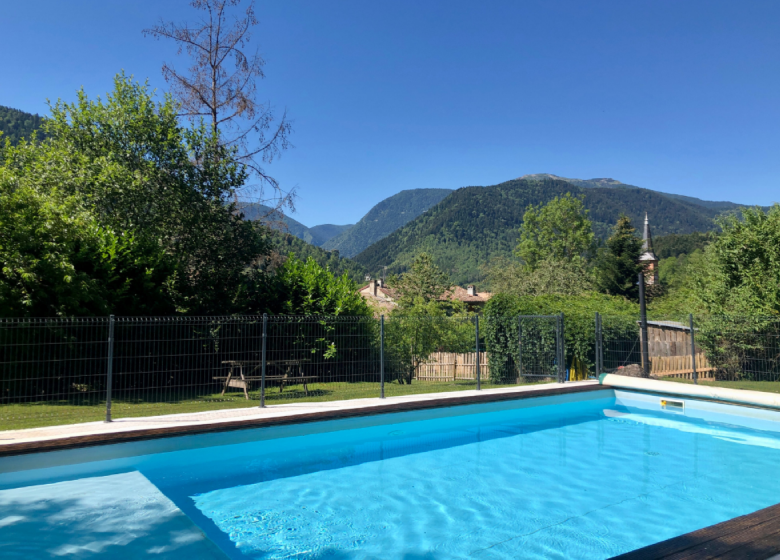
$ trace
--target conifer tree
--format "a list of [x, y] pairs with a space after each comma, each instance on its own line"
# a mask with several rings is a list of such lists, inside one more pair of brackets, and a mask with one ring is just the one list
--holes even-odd
[[606, 242], [606, 250], [602, 251], [598, 262], [597, 283], [600, 291], [610, 295], [622, 296], [633, 301], [638, 301], [638, 292], [637, 277], [644, 267], [638, 262], [641, 253], [642, 241], [636, 234], [636, 230], [627, 216], [621, 215], [613, 229], [613, 233]]

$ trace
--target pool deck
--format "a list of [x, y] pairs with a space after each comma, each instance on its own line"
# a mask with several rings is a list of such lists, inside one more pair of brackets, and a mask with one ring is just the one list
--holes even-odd
[[733, 560], [742, 559], [765, 560], [780, 560], [780, 503], [750, 514], [742, 516], [624, 554], [612, 558], [611, 560], [653, 560], [660, 559], [713, 560]]
[[562, 383], [554, 383], [504, 388], [410, 395], [384, 398], [372, 398], [322, 402], [289, 403], [258, 408], [228, 409], [205, 412], [134, 418], [121, 418], [109, 423], [95, 422], [0, 432], [0, 456], [7, 456], [158, 438], [336, 419], [415, 410], [492, 402], [609, 389], [595, 380]]

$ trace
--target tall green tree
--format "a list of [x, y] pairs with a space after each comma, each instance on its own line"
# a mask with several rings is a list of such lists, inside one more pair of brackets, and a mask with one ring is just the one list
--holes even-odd
[[571, 296], [582, 295], [594, 289], [591, 270], [580, 259], [570, 262], [547, 259], [541, 260], [534, 269], [528, 265], [504, 258], [498, 257], [491, 262], [488, 268], [487, 278], [491, 289], [494, 293], [511, 294], [517, 296], [533, 296], [552, 295]]
[[612, 235], [608, 238], [605, 249], [601, 252], [597, 261], [597, 285], [600, 291], [610, 295], [621, 296], [633, 301], [638, 301], [638, 290], [637, 277], [644, 267], [638, 262], [641, 253], [642, 241], [636, 234], [636, 230], [627, 216], [621, 215], [613, 229]]
[[691, 277], [691, 293], [700, 309], [713, 314], [780, 315], [780, 204], [775, 204], [766, 212], [758, 208], [749, 208], [742, 210], [741, 217], [733, 214], [716, 220], [722, 231], [705, 249], [703, 262], [696, 268]]
[[391, 278], [389, 285], [397, 292], [397, 300], [399, 310], [407, 310], [421, 304], [438, 303], [447, 290], [451, 287], [448, 276], [434, 262], [430, 255], [425, 252], [416, 257], [408, 271], [399, 277]]
[[[172, 262], [158, 246], [137, 238], [131, 233], [121, 233], [103, 225], [74, 197], [65, 197], [59, 191], [39, 192], [29, 177], [15, 177], [0, 166], [0, 288], [0, 316], [21, 317], [25, 316], [42, 317], [74, 315], [140, 314], [168, 314], [175, 310], [173, 302], [166, 289], [166, 282], [173, 271]], [[63, 170], [54, 167], [48, 171], [53, 174]]]
[[157, 267], [157, 252], [164, 253], [169, 271], [164, 283], [167, 296], [178, 312], [213, 314], [238, 312], [247, 307], [249, 295], [258, 291], [251, 284], [263, 281], [262, 258], [270, 251], [267, 244], [254, 225], [243, 220], [230, 202], [246, 179], [244, 167], [236, 163], [233, 152], [221, 145], [212, 130], [205, 126], [184, 127], [177, 118], [178, 107], [169, 96], [158, 102], [149, 87], [120, 74], [116, 77], [114, 90], [103, 99], [91, 99], [81, 90], [75, 103], [57, 102], [51, 105], [51, 117], [44, 122], [46, 140], [4, 148], [3, 171], [11, 183], [19, 182], [42, 194], [58, 192], [62, 197], [77, 200], [103, 230], [114, 232], [153, 250], [149, 268]]
[[465, 314], [462, 302], [449, 300], [444, 296], [451, 286], [448, 276], [435, 265], [427, 253], [416, 256], [409, 271], [399, 277], [392, 277], [389, 281], [389, 286], [396, 291], [398, 305], [391, 313], [386, 324], [386, 334], [389, 369], [389, 379], [396, 379], [401, 383], [411, 384], [420, 365], [436, 351], [465, 352], [472, 348], [474, 339], [473, 323]]
[[582, 198], [573, 196], [569, 192], [546, 203], [537, 206], [529, 205], [523, 217], [523, 223], [520, 229], [520, 239], [514, 253], [519, 257], [533, 270], [541, 262], [546, 259], [564, 262], [582, 261], [593, 248], [595, 235]]
[[276, 305], [272, 304], [271, 311], [276, 313], [315, 316], [370, 316], [371, 312], [365, 300], [358, 291], [358, 285], [345, 273], [337, 277], [328, 269], [319, 265], [311, 256], [304, 261], [291, 254], [275, 273]]

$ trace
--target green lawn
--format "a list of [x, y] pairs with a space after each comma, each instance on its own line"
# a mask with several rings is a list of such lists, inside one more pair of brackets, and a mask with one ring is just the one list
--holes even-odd
[[[249, 392], [249, 400], [245, 399], [242, 391], [233, 389], [223, 397], [219, 392], [196, 395], [192, 394], [182, 395], [174, 401], [169, 395], [149, 394], [142, 398], [125, 399], [115, 396], [112, 403], [112, 415], [114, 419], [140, 417], [254, 407], [259, 405], [260, 395], [259, 389]], [[0, 405], [0, 430], [10, 430], [99, 421], [105, 420], [105, 401], [80, 402], [76, 400], [62, 400]], [[309, 395], [305, 394], [302, 385], [287, 386], [280, 394], [278, 386], [266, 388], [266, 404], [270, 405], [294, 402], [316, 402], [379, 397], [380, 384], [369, 382], [350, 383], [314, 383], [308, 385]], [[477, 388], [474, 381], [435, 382], [416, 381], [409, 385], [402, 385], [395, 382], [385, 384], [385, 395], [389, 397], [416, 394], [458, 391]], [[483, 382], [482, 388], [512, 387], [517, 385], [497, 385]]]
[[[736, 389], [751, 390], [765, 392], [780, 393], [780, 382], [766, 381], [729, 381], [706, 379], [700, 379], [699, 384], [705, 386], [712, 386]], [[665, 377], [661, 380], [691, 384], [694, 382], [690, 379], [671, 378]]]

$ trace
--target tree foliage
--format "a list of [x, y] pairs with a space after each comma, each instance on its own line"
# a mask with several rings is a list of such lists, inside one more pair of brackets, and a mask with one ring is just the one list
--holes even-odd
[[539, 262], [535, 268], [504, 257], [496, 257], [487, 269], [489, 286], [494, 293], [504, 293], [519, 296], [562, 295], [568, 296], [581, 295], [593, 290], [592, 274], [583, 261], [559, 261], [548, 258]]
[[57, 102], [51, 105], [51, 116], [44, 124], [46, 139], [5, 145], [0, 153], [0, 256], [4, 265], [0, 274], [0, 314], [18, 315], [166, 314], [171, 313], [208, 314], [257, 313], [267, 312], [349, 314], [366, 313], [353, 281], [336, 276], [313, 261], [270, 262], [272, 254], [268, 228], [242, 219], [233, 202], [235, 191], [245, 183], [248, 171], [235, 159], [235, 150], [223, 145], [207, 125], [185, 126], [177, 119], [178, 105], [168, 96], [157, 102], [148, 87], [119, 74], [113, 91], [103, 99], [91, 99], [81, 90], [75, 103]]
[[304, 261], [291, 254], [276, 272], [274, 282], [277, 295], [275, 304], [271, 302], [270, 311], [274, 313], [313, 316], [370, 316], [371, 312], [363, 297], [357, 291], [358, 285], [345, 273], [337, 277], [329, 270], [320, 266], [311, 256]]
[[653, 245], [654, 251], [659, 259], [664, 259], [672, 257], [677, 257], [690, 254], [698, 250], [700, 251], [704, 249], [714, 237], [715, 232], [693, 232], [686, 234], [672, 234], [653, 238]]
[[426, 253], [422, 253], [414, 261], [409, 271], [398, 277], [391, 278], [389, 284], [397, 294], [396, 301], [401, 312], [406, 312], [410, 308], [420, 304], [441, 304], [440, 300], [444, 294], [450, 287], [449, 278], [433, 262], [430, 256]]
[[611, 295], [624, 297], [633, 301], [638, 301], [638, 286], [637, 282], [638, 274], [644, 269], [639, 260], [643, 240], [636, 236], [636, 231], [627, 216], [620, 216], [614, 228], [612, 234], [606, 242], [606, 246], [600, 253], [596, 263], [597, 271], [597, 284], [599, 291]]
[[131, 233], [119, 233], [102, 224], [73, 197], [65, 197], [59, 191], [41, 192], [28, 176], [16, 177], [0, 167], [0, 275], [0, 316], [30, 316], [43, 317], [68, 315], [147, 314], [163, 314], [174, 312], [173, 301], [166, 289], [166, 282], [172, 271], [172, 263], [159, 247], [137, 238]]
[[396, 379], [401, 383], [411, 384], [416, 370], [434, 352], [464, 352], [473, 347], [475, 340], [472, 319], [466, 316], [462, 302], [445, 299], [445, 293], [451, 286], [449, 279], [432, 261], [429, 255], [423, 253], [415, 259], [409, 271], [401, 276], [390, 278], [389, 285], [398, 295], [396, 300], [398, 304], [389, 316], [386, 327], [388, 358], [393, 365], [391, 379]]
[[516, 255], [522, 259], [532, 270], [542, 261], [548, 259], [561, 262], [573, 262], [583, 260], [592, 248], [595, 238], [592, 225], [582, 199], [567, 193], [560, 197], [556, 197], [547, 203], [536, 206], [530, 205], [523, 216], [523, 223], [520, 229], [520, 239], [515, 251]]
[[692, 277], [692, 292], [701, 308], [711, 314], [747, 315], [751, 314], [780, 315], [780, 204], [775, 204], [766, 212], [758, 208], [743, 209], [740, 217], [733, 215], [718, 219], [718, 224], [723, 231], [706, 247], [704, 261]]
[[565, 357], [567, 366], [573, 364], [586, 372], [593, 373], [594, 362], [595, 313], [598, 312], [613, 319], [604, 323], [604, 339], [623, 339], [628, 331], [636, 336], [637, 327], [636, 322], [639, 311], [638, 306], [624, 298], [595, 293], [573, 296], [549, 295], [533, 297], [524, 297], [507, 294], [499, 294], [490, 299], [485, 308], [485, 328], [486, 346], [490, 361], [491, 375], [496, 377], [495, 381], [499, 382], [504, 378], [518, 375], [517, 365], [519, 361], [518, 348], [519, 326], [518, 315], [551, 315], [564, 314]]

